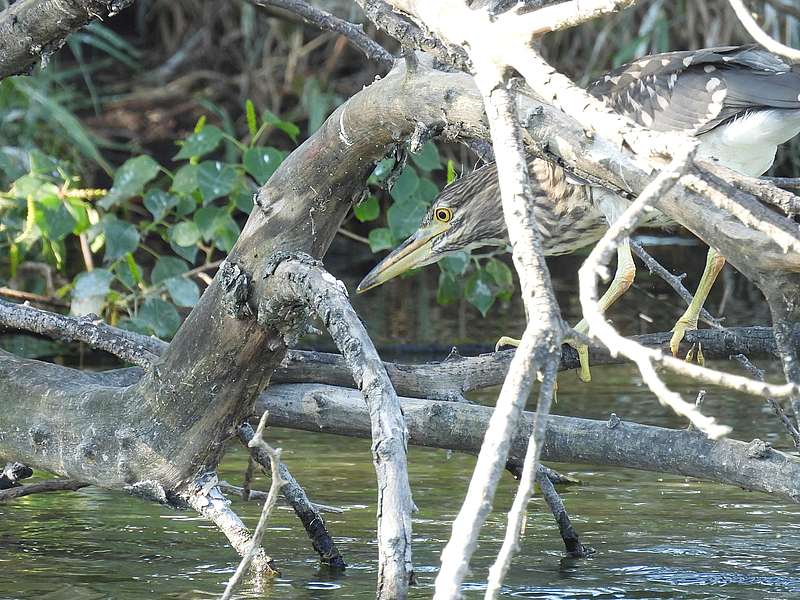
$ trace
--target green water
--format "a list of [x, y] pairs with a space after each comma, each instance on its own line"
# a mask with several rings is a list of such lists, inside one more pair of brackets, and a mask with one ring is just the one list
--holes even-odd
[[[557, 531], [540, 498], [532, 500], [522, 547], [507, 578], [504, 595], [526, 598], [796, 598], [800, 589], [800, 509], [770, 496], [674, 476], [589, 466], [551, 465], [582, 480], [583, 484], [560, 490], [583, 541], [598, 551], [591, 559], [564, 559]], [[0, 506], [0, 598], [209, 598], [219, 594], [238, 561], [215, 528], [193, 514], [177, 512], [117, 493], [90, 488], [79, 492], [31, 496]], [[301, 526], [288, 508], [282, 506], [272, 517], [265, 544], [283, 573], [261, 592], [245, 585], [239, 597], [318, 599], [373, 597], [376, 572], [374, 477], [367, 440], [274, 429], [268, 435], [314, 501], [342, 507], [345, 513], [326, 515], [329, 528], [350, 567], [340, 575], [320, 567]], [[409, 458], [411, 481], [419, 510], [414, 519], [414, 562], [419, 584], [412, 590], [412, 598], [430, 598], [439, 558], [475, 463], [473, 457], [412, 447]], [[571, 373], [562, 374], [556, 412], [605, 419], [611, 410], [626, 419], [677, 427], [682, 423], [658, 406], [630, 368], [618, 367], [595, 371], [595, 383], [580, 385]], [[749, 440], [756, 435], [785, 450], [787, 443], [773, 416], [758, 401], [709, 391], [705, 409], [734, 427], [734, 437]], [[467, 598], [482, 597], [482, 586], [500, 543], [516, 482], [504, 475], [467, 580]], [[234, 444], [222, 464], [221, 477], [240, 484], [246, 455]], [[235, 499], [234, 508], [253, 526], [261, 508]], [[260, 477], [256, 486], [265, 490], [269, 483]], [[491, 392], [480, 399], [493, 402]]]

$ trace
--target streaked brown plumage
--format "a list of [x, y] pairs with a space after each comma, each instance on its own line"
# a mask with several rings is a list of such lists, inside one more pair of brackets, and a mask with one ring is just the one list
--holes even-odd
[[[716, 160], [747, 175], [761, 175], [773, 163], [776, 147], [800, 132], [800, 74], [778, 57], [755, 46], [742, 46], [675, 52], [646, 57], [609, 73], [590, 87], [589, 92], [641, 125], [658, 131], [678, 131], [697, 136], [701, 142], [698, 155]], [[446, 187], [433, 203], [417, 233], [395, 250], [364, 278], [358, 288], [360, 292], [380, 284], [406, 270], [429, 264], [454, 251], [486, 245], [506, 245], [507, 240], [494, 165], [486, 165]], [[537, 219], [546, 254], [566, 254], [597, 241], [609, 225], [628, 205], [628, 200], [606, 189], [574, 182], [561, 168], [541, 160], [533, 160], [531, 166]], [[646, 224], [659, 227], [670, 223], [663, 215], [652, 214]], [[447, 222], [437, 221], [438, 214], [451, 216]]]

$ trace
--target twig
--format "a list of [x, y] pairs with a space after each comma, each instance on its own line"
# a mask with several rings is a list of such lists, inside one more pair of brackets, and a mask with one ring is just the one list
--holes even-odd
[[251, 490], [252, 480], [255, 473], [256, 463], [251, 454], [248, 458], [248, 464], [244, 476], [244, 480], [241, 497], [246, 501], [251, 499]]
[[[223, 493], [244, 498], [245, 489], [223, 480], [219, 482], [219, 488]], [[316, 511], [328, 513], [339, 514], [345, 513], [345, 509], [338, 507], [314, 502], [311, 505]], [[260, 502], [264, 502], [268, 497], [268, 493], [257, 490], [250, 490], [249, 500]]]
[[545, 471], [538, 469], [536, 476], [536, 482], [539, 484], [542, 496], [551, 512], [558, 526], [561, 537], [565, 545], [566, 552], [569, 557], [578, 558], [584, 557], [594, 553], [593, 549], [582, 544], [576, 531], [574, 528], [561, 498], [557, 492], [551, 479]]
[[248, 443], [248, 447], [261, 449], [268, 454], [270, 459], [272, 481], [267, 499], [264, 504], [256, 529], [237, 569], [230, 579], [220, 600], [229, 600], [235, 588], [259, 551], [263, 551], [261, 544], [266, 528], [267, 521], [276, 503], [280, 487], [284, 484], [279, 471], [281, 449], [272, 449], [263, 439], [263, 433], [269, 412], [264, 412], [254, 435]]
[[58, 479], [56, 480], [51, 480], [0, 490], [0, 502], [38, 493], [62, 491], [76, 491], [90, 484], [70, 479]]
[[[781, 404], [772, 397], [768, 397], [767, 402], [783, 424], [793, 441], [795, 448], [800, 449], [800, 432], [791, 420], [786, 414]], [[758, 368], [743, 354], [738, 354], [730, 357], [735, 360], [755, 379], [762, 381], [764, 380], [764, 371]]]
[[[513, 260], [521, 282], [522, 296], [528, 320], [520, 345], [515, 354], [497, 400], [494, 413], [482, 445], [465, 500], [453, 524], [451, 537], [442, 553], [442, 565], [436, 580], [435, 599], [460, 598], [460, 587], [477, 544], [478, 533], [489, 512], [496, 487], [507, 458], [511, 439], [532, 386], [538, 364], [546, 374], [557, 365], [557, 355], [563, 333], [563, 326], [542, 250], [541, 236], [537, 226], [532, 193], [514, 98], [506, 84], [504, 68], [493, 61], [491, 54], [486, 54], [477, 32], [472, 30], [470, 57], [476, 69], [476, 82], [482, 94], [488, 117], [496, 160], [504, 215], [513, 252]], [[450, 27], [443, 22], [443, 13], [437, 14], [434, 8], [435, 28]], [[550, 404], [547, 400], [542, 403], [539, 419], [546, 420]], [[529, 467], [534, 473], [538, 459], [538, 450], [534, 449]], [[437, 3], [438, 8], [459, 10], [458, 3]]]
[[[503, 543], [496, 559], [489, 571], [486, 598], [496, 598], [509, 568], [513, 556], [519, 549], [519, 542], [527, 515], [527, 506], [533, 493], [535, 480], [539, 479], [541, 488], [544, 492], [546, 485], [550, 486], [551, 495], [548, 501], [549, 507], [558, 497], [547, 475], [540, 476], [538, 461], [544, 444], [547, 417], [553, 397], [556, 378], [556, 363], [551, 357], [544, 370], [543, 381], [540, 387], [532, 434], [528, 443], [519, 485], [511, 508], [508, 514], [508, 521]], [[571, 526], [566, 530], [561, 515], [567, 516], [559, 497], [560, 510], [558, 514], [554, 513], [568, 551], [573, 541], [577, 541], [577, 536]], [[574, 553], [579, 554], [578, 548], [573, 547]], [[584, 548], [578, 543], [581, 553]]]
[[[650, 254], [646, 252], [639, 242], [631, 239], [630, 246], [633, 251], [646, 265], [651, 273], [655, 273], [669, 285], [687, 304], [692, 304], [693, 296], [682, 284], [682, 277], [678, 277], [672, 274], [657, 261]], [[708, 325], [717, 329], [723, 329], [721, 323], [721, 319], [713, 316], [703, 307], [700, 313], [700, 319]]]
[[345, 36], [350, 43], [363, 52], [368, 59], [378, 62], [388, 70], [393, 66], [395, 59], [388, 51], [365, 34], [362, 26], [344, 20], [311, 5], [301, 0], [248, 0], [254, 4], [260, 6], [273, 6], [301, 16], [305, 22], [324, 30], [332, 31]]
[[68, 303], [59, 298], [22, 291], [6, 287], [0, 287], [0, 296], [2, 296], [18, 300], [34, 302], [51, 305], [54, 306], [67, 307]]
[[[290, 472], [287, 466], [282, 461], [278, 467], [283, 484], [281, 488], [281, 492], [284, 498], [301, 520], [314, 549], [319, 555], [322, 562], [336, 569], [344, 569], [346, 564], [328, 531], [324, 520], [317, 505], [311, 502], [304, 490]], [[272, 460], [270, 455], [260, 447], [254, 447], [248, 446], [255, 435], [249, 423], [244, 423], [237, 430], [237, 434], [241, 442], [249, 448], [251, 460], [260, 465], [266, 471], [272, 471]]]
[[760, 27], [751, 14], [749, 10], [741, 0], [728, 0], [740, 22], [751, 36], [760, 44], [773, 53], [783, 56], [793, 61], [800, 61], [800, 50], [787, 46], [774, 39]]
[[29, 331], [57, 339], [70, 339], [84, 342], [95, 348], [101, 349], [142, 368], [148, 368], [157, 358], [150, 349], [128, 337], [120, 335], [119, 330], [106, 325], [95, 315], [87, 315], [75, 318], [37, 309], [30, 306], [16, 304], [0, 300], [0, 325]]

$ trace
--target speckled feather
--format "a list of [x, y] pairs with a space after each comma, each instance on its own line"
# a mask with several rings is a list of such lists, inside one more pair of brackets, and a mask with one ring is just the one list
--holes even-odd
[[[680, 131], [693, 135], [705, 136], [736, 120], [758, 112], [776, 110], [797, 115], [800, 108], [800, 74], [776, 56], [755, 46], [741, 46], [666, 53], [647, 57], [614, 70], [590, 86], [589, 92], [641, 125], [659, 131]], [[610, 192], [570, 183], [564, 170], [545, 161], [536, 158], [530, 163], [537, 221], [546, 255], [571, 253], [600, 239], [607, 228], [606, 218], [595, 201], [597, 195]], [[452, 235], [443, 235], [433, 246], [437, 255], [484, 245], [504, 245], [507, 241], [494, 163], [475, 170], [444, 189], [434, 202], [422, 224], [429, 224], [437, 207], [450, 207], [453, 211]], [[646, 225], [662, 227], [669, 222], [659, 212]]]

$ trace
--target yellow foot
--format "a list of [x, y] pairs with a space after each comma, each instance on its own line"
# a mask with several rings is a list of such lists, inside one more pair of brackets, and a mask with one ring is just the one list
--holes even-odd
[[501, 336], [503, 337], [499, 338], [495, 346], [495, 352], [506, 346], [519, 347], [521, 340], [506, 336]]
[[687, 331], [697, 330], [697, 320], [691, 321], [681, 318], [676, 323], [672, 330], [673, 334], [670, 341], [670, 349], [673, 356], [677, 356], [678, 354], [680, 343], [684, 338]]
[[591, 381], [591, 374], [589, 364], [589, 350], [587, 345], [579, 345], [575, 347], [578, 353], [580, 365], [580, 369], [578, 375], [580, 380], [587, 383]]

